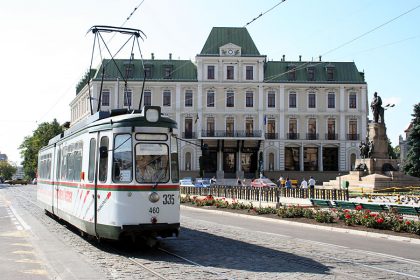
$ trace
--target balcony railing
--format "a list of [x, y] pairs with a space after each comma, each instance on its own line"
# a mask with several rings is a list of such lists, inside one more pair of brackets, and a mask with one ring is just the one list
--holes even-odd
[[347, 134], [347, 140], [359, 140], [359, 134]]
[[202, 130], [201, 133], [201, 137], [243, 137], [241, 138], [248, 137], [261, 137], [262, 135], [262, 131], [260, 130], [249, 131], [239, 130], [230, 131], [224, 130]]
[[318, 138], [318, 133], [306, 133], [306, 139], [309, 140], [317, 140]]
[[265, 139], [278, 139], [278, 133], [265, 133]]
[[184, 139], [195, 139], [195, 137], [196, 139], [195, 132], [183, 132], [183, 134], [182, 134]]
[[299, 133], [287, 133], [287, 139], [291, 140], [295, 140], [299, 139]]
[[325, 139], [328, 140], [338, 140], [338, 134], [330, 133], [326, 133], [325, 135]]

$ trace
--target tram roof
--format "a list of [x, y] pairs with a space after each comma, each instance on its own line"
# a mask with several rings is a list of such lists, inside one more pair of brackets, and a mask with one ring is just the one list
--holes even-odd
[[[54, 137], [55, 138], [50, 139], [48, 145], [53, 144], [63, 139], [87, 129], [91, 132], [96, 131], [102, 131], [117, 127], [158, 127], [177, 128], [177, 123], [170, 118], [162, 115], [159, 106], [146, 106], [141, 110], [128, 111], [123, 110], [111, 111], [100, 111], [79, 122], [75, 125], [71, 127], [63, 133]], [[158, 109], [159, 119], [155, 122], [148, 121], [145, 114], [148, 109]]]

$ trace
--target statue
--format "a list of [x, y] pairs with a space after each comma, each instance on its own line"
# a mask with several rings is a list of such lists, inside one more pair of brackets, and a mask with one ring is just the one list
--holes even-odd
[[368, 158], [372, 158], [372, 156], [374, 149], [374, 144], [372, 140], [368, 143]]
[[364, 159], [368, 157], [368, 152], [369, 148], [367, 144], [362, 141], [361, 141], [359, 145], [360, 155], [361, 158]]
[[373, 119], [374, 123], [384, 123], [384, 109], [382, 106], [382, 101], [380, 97], [380, 95], [379, 97], [376, 91], [374, 94], [374, 97], [372, 101], [370, 106], [372, 110], [373, 114]]

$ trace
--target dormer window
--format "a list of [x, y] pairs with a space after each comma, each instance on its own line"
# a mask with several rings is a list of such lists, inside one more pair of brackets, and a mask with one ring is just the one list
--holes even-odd
[[163, 76], [164, 78], [165, 79], [172, 79], [172, 65], [168, 65], [164, 66], [164, 74], [163, 72], [164, 76]]
[[146, 79], [151, 79], [152, 77], [152, 65], [145, 65], [144, 70], [144, 74]]
[[296, 79], [296, 65], [290, 64], [292, 65], [288, 65], [287, 69], [288, 75], [288, 80], [291, 81], [295, 81]]
[[314, 81], [315, 79], [315, 68], [313, 67], [308, 67], [307, 70], [307, 80], [310, 81]]
[[129, 64], [125, 66], [125, 78], [129, 79], [132, 78], [133, 78], [133, 65], [131, 64]]
[[334, 76], [335, 72], [334, 74], [335, 70], [335, 67], [333, 66], [328, 66], [327, 65], [326, 70], [327, 81], [334, 81], [335, 79], [335, 74]]

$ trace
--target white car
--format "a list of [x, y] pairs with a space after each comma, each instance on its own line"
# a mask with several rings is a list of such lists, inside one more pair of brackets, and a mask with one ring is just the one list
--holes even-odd
[[192, 179], [183, 178], [185, 179], [181, 179], [179, 182], [181, 187], [194, 187], [194, 185], [192, 181]]

